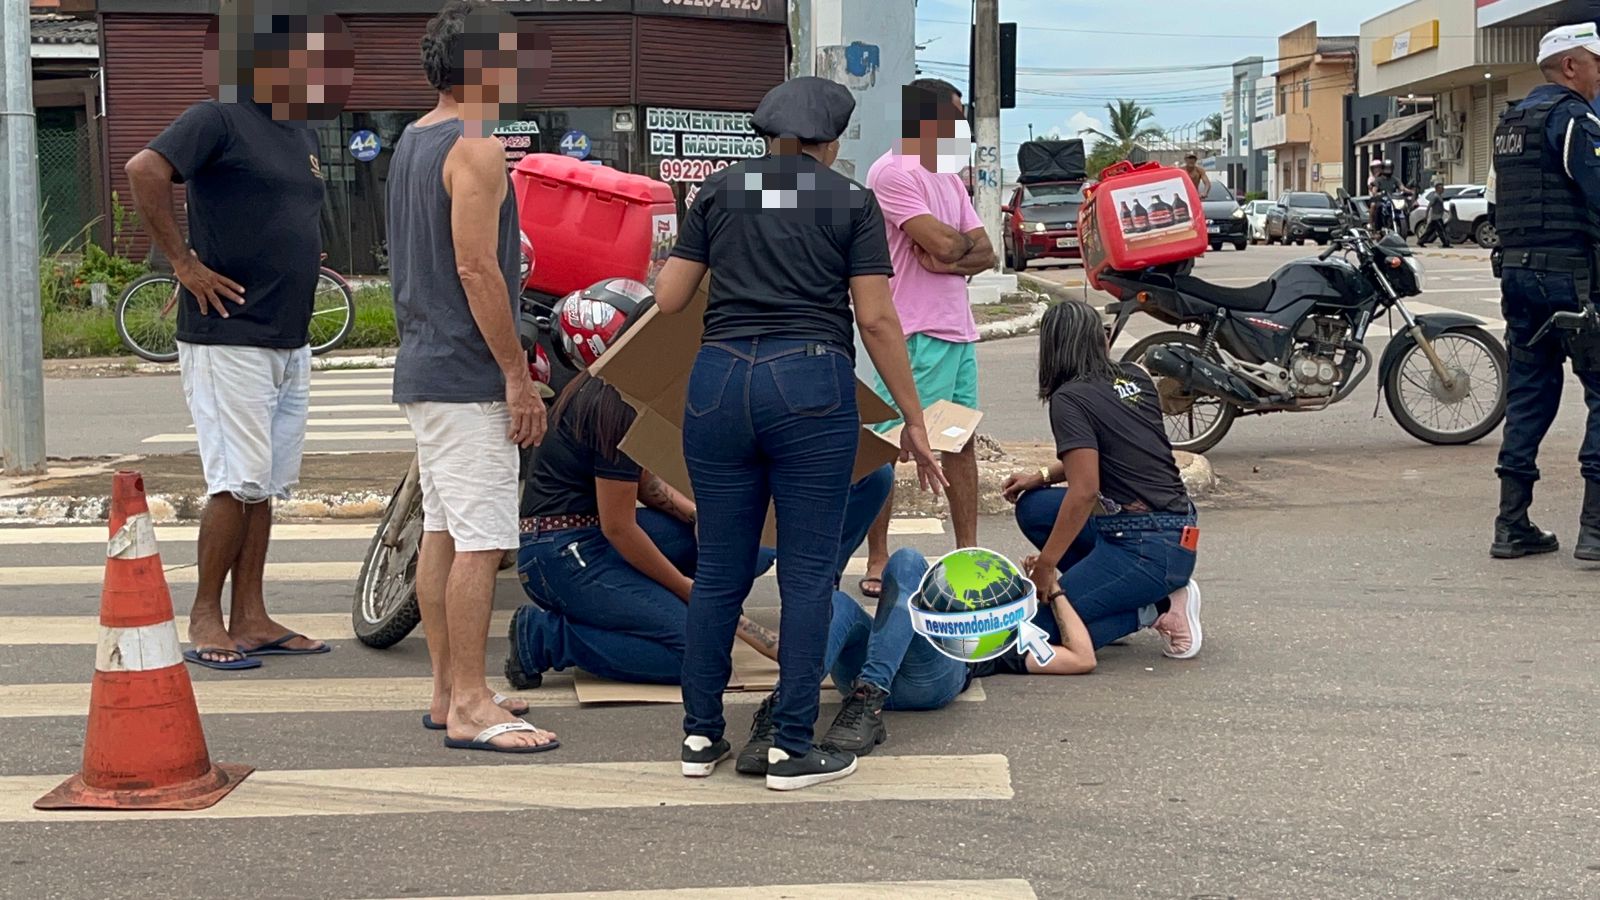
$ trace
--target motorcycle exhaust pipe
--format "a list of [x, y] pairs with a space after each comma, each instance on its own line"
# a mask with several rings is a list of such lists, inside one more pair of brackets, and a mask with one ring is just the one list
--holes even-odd
[[1253, 407], [1259, 403], [1259, 397], [1247, 382], [1229, 372], [1216, 363], [1201, 356], [1194, 349], [1177, 345], [1166, 345], [1153, 348], [1146, 353], [1145, 362], [1152, 373], [1178, 380], [1186, 393], [1212, 395], [1244, 407]]

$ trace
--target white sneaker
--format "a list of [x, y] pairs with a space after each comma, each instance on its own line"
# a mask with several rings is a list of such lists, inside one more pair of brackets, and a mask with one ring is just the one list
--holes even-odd
[[1166, 641], [1165, 656], [1175, 659], [1191, 659], [1198, 655], [1202, 647], [1203, 635], [1200, 613], [1202, 600], [1200, 586], [1192, 579], [1186, 587], [1169, 595], [1170, 609], [1153, 623], [1153, 627]]

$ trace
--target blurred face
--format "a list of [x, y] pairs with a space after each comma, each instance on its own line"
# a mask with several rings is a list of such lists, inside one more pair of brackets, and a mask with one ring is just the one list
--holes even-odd
[[549, 71], [551, 51], [546, 38], [523, 27], [512, 17], [503, 13], [485, 12], [469, 16], [464, 36], [461, 63], [461, 83], [450, 91], [459, 106], [458, 115], [473, 131], [481, 136], [491, 131], [494, 123], [518, 119], [520, 105], [533, 99], [539, 78]]
[[354, 44], [340, 17], [329, 15], [262, 15], [227, 14], [219, 18], [208, 31], [204, 59], [205, 78], [211, 94], [228, 103], [241, 99], [240, 83], [248, 84], [250, 99], [269, 108], [273, 118], [282, 121], [321, 121], [337, 117], [349, 99], [354, 73]]
[[904, 90], [901, 114], [902, 135], [917, 135], [913, 137], [901, 137], [899, 154], [907, 159], [915, 158], [927, 171], [948, 174], [959, 174], [970, 162], [972, 141], [964, 110], [957, 95], [941, 96], [915, 88], [908, 87]]

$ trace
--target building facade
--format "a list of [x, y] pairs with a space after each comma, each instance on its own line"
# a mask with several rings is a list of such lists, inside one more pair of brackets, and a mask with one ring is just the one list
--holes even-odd
[[33, 101], [36, 119], [36, 145], [41, 205], [42, 249], [47, 253], [63, 249], [76, 250], [85, 238], [110, 247], [111, 205], [105, 190], [106, 165], [100, 131], [101, 119], [98, 34], [96, 23], [60, 14], [57, 1], [36, 2], [30, 10], [30, 53]]
[[1319, 36], [1315, 21], [1279, 37], [1279, 67], [1274, 76], [1275, 115], [1252, 126], [1252, 140], [1257, 147], [1274, 150], [1275, 191], [1325, 191], [1331, 193], [1345, 184], [1344, 97], [1356, 88], [1358, 38], [1351, 36]]
[[1431, 110], [1420, 132], [1421, 169], [1449, 183], [1485, 183], [1492, 161], [1492, 135], [1504, 108], [1543, 81], [1536, 67], [1538, 40], [1553, 25], [1594, 19], [1600, 11], [1594, 3], [1571, 0], [1479, 0], [1474, 4], [1442, 0], [1415, 0], [1362, 24], [1362, 45], [1371, 49], [1362, 59], [1359, 91], [1364, 96], [1426, 101]]
[[[785, 79], [789, 57], [788, 0], [742, 0], [738, 4], [686, 3], [681, 0], [501, 0], [496, 5], [546, 34], [553, 49], [551, 73], [520, 111], [520, 120], [500, 130], [510, 162], [529, 152], [561, 153], [668, 181], [684, 203], [710, 172], [765, 150], [750, 128], [749, 116], [767, 90]], [[351, 100], [340, 117], [319, 127], [329, 200], [324, 212], [324, 240], [331, 265], [351, 273], [376, 273], [385, 270], [384, 187], [393, 146], [406, 125], [434, 106], [436, 96], [421, 71], [419, 45], [426, 23], [439, 7], [438, 0], [329, 0], [327, 10], [342, 17], [355, 43], [356, 68]], [[99, 19], [105, 99], [106, 190], [127, 193], [124, 163], [188, 106], [208, 96], [200, 68], [204, 35], [217, 0], [66, 0]]]
[[[1217, 166], [1234, 190], [1241, 195], [1266, 191], [1266, 156], [1253, 140], [1252, 131], [1255, 122], [1272, 115], [1271, 106], [1263, 107], [1258, 101], [1258, 93], [1264, 81], [1270, 86], [1274, 81], [1263, 78], [1264, 62], [1259, 56], [1240, 60], [1233, 65], [1230, 89], [1223, 97], [1224, 149]], [[1273, 88], [1269, 86], [1267, 92], [1270, 98]]]

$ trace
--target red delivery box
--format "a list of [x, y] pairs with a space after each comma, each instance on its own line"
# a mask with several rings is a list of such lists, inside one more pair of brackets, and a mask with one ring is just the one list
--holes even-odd
[[520, 224], [536, 251], [530, 289], [560, 297], [609, 277], [625, 277], [649, 282], [677, 239], [676, 203], [669, 185], [652, 179], [556, 154], [531, 154], [518, 161], [512, 173]]
[[1137, 166], [1124, 160], [1102, 171], [1100, 181], [1084, 191], [1087, 198], [1078, 211], [1082, 256], [1088, 280], [1092, 287], [1100, 289], [1100, 276], [1107, 271], [1133, 271], [1199, 257], [1207, 249], [1208, 241], [1201, 200], [1189, 176], [1180, 169], [1149, 163]]

